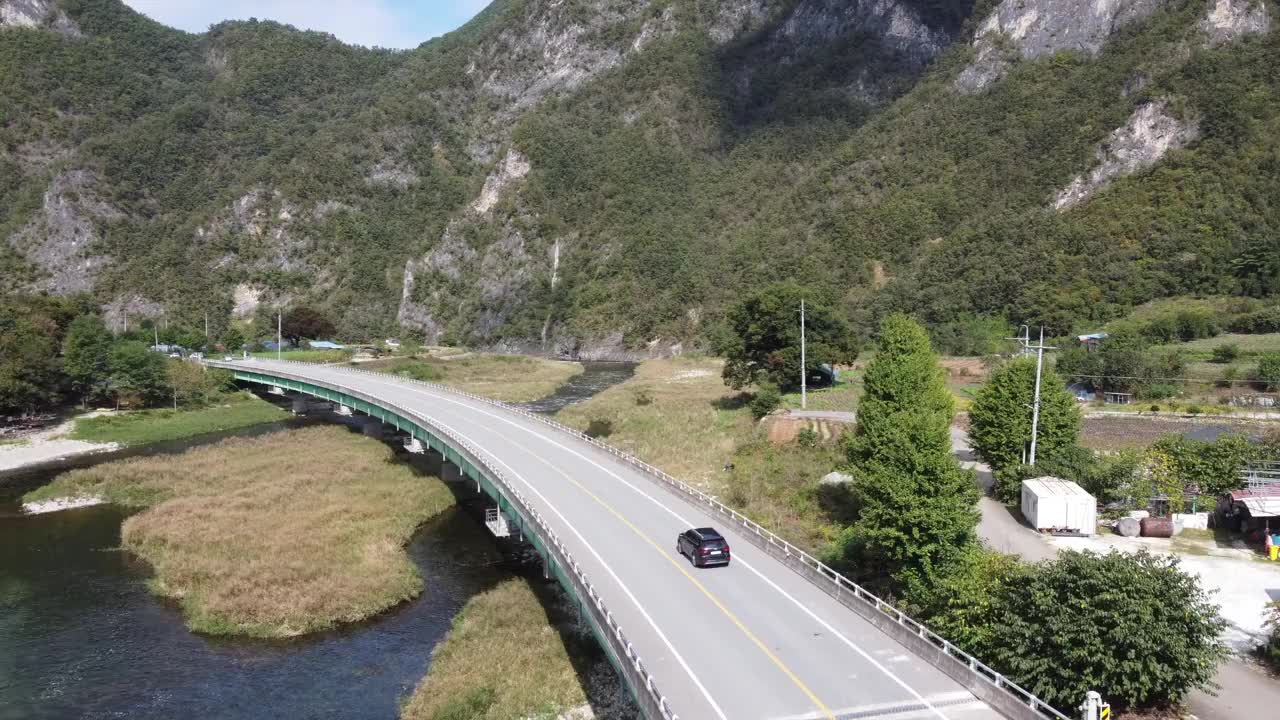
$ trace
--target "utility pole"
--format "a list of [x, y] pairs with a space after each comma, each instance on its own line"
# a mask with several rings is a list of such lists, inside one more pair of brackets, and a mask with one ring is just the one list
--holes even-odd
[[204, 317], [204, 326], [206, 342], [206, 346], [210, 345], [209, 344], [209, 333], [208, 314], [209, 313], [205, 312]]
[[277, 350], [277, 359], [282, 360], [282, 312], [278, 310], [278, 327]]
[[802, 404], [802, 409], [807, 409], [807, 379], [806, 356], [805, 331], [805, 300], [801, 299], [800, 318], [801, 356], [801, 366], [800, 370], [801, 376]]
[[158, 329], [158, 325], [153, 323], [153, 327], [155, 342], [155, 350], [159, 351]]
[[1057, 349], [1056, 347], [1044, 345], [1044, 330], [1042, 325], [1040, 329], [1040, 335], [1038, 345], [1030, 345], [1029, 327], [1024, 325], [1024, 334], [1020, 337], [1010, 338], [1019, 342], [1023, 349], [1020, 355], [1026, 355], [1035, 350], [1037, 359], [1033, 402], [1031, 406], [1033, 411], [1030, 448], [1027, 464], [1031, 466], [1035, 466], [1038, 435], [1038, 422], [1041, 403], [1040, 399], [1044, 351]]

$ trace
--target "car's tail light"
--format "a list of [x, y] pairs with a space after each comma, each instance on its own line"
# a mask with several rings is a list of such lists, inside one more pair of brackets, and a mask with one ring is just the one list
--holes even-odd
[[730, 545], [729, 547], [726, 543], [723, 548], [724, 551], [727, 555], [730, 551]]

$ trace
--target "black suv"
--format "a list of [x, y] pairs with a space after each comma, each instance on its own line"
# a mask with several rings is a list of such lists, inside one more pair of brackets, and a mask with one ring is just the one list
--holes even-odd
[[685, 531], [678, 536], [677, 543], [677, 552], [689, 558], [690, 562], [696, 567], [704, 567], [710, 565], [727, 565], [730, 561], [730, 548], [726, 539], [713, 528], [696, 528]]

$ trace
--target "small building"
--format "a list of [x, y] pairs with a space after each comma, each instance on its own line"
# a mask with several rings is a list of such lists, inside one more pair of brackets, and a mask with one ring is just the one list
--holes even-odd
[[1127, 405], [1132, 403], [1132, 393], [1106, 392], [1104, 394], [1106, 404], [1118, 404]]
[[1101, 341], [1109, 336], [1105, 331], [1076, 336], [1077, 341], [1086, 347], [1089, 352], [1093, 352]]
[[1023, 481], [1021, 491], [1021, 510], [1028, 522], [1038, 531], [1055, 534], [1090, 536], [1096, 534], [1097, 520], [1097, 501], [1075, 482], [1048, 476]]

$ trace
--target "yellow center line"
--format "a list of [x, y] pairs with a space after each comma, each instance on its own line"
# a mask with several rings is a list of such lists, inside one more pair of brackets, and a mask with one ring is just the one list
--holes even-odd
[[674, 559], [656, 542], [620, 513], [581, 483], [541, 458], [538, 454], [518, 443], [508, 439], [507, 442], [524, 450], [551, 467], [613, 515], [653, 548], [695, 586], [759, 648], [779, 670], [783, 672], [796, 687], [800, 689], [828, 720], [836, 720], [835, 715], [799, 678], [784, 662], [780, 659], [729, 609], [679, 562]]

